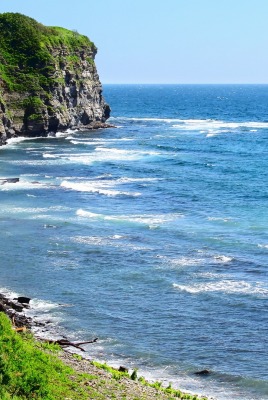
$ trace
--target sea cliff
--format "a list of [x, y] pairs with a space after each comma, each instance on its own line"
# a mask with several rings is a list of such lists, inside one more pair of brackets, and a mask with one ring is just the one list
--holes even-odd
[[77, 32], [57, 27], [47, 27], [28, 17], [17, 13], [5, 13], [0, 15], [0, 144], [4, 144], [8, 138], [19, 136], [44, 136], [68, 129], [91, 129], [108, 126], [104, 123], [110, 116], [110, 107], [105, 102], [102, 95], [102, 88], [94, 61], [97, 50], [96, 46], [85, 36], [81, 35]]

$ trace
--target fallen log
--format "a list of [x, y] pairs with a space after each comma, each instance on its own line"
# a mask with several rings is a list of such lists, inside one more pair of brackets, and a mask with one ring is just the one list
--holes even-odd
[[79, 346], [86, 344], [94, 343], [99, 339], [97, 338], [94, 339], [89, 341], [79, 342], [70, 342], [70, 341], [66, 339], [52, 340], [45, 340], [50, 344], [57, 344], [61, 346], [62, 347], [73, 347], [77, 348], [82, 351], [84, 352], [85, 350], [81, 347]]
[[80, 342], [76, 343], [76, 345], [80, 345], [94, 343], [99, 339], [97, 338], [94, 339], [89, 341]]

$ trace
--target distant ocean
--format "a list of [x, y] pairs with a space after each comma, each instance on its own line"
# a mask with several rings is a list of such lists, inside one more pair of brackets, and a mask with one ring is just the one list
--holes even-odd
[[[81, 133], [72, 131], [45, 139], [14, 139], [0, 149], [1, 177], [20, 177], [19, 183], [7, 183], [0, 186], [0, 249], [1, 253], [0, 284], [2, 292], [33, 297], [31, 314], [46, 323], [52, 334], [85, 340], [98, 337], [99, 341], [86, 347], [89, 356], [116, 365], [138, 368], [138, 373], [152, 379], [157, 379], [189, 391], [211, 396], [219, 400], [268, 400], [268, 394], [268, 256], [268, 85], [104, 85], [104, 95], [113, 110], [109, 122], [117, 128]], [[208, 376], [199, 376], [194, 373], [203, 369], [212, 371]]]

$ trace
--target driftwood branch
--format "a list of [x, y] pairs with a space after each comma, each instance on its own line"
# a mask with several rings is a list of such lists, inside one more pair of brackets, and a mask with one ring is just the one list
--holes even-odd
[[80, 345], [78, 346], [85, 344], [95, 343], [98, 339], [99, 338], [95, 338], [95, 339], [89, 341], [79, 342], [75, 344], [78, 345]]
[[99, 339], [97, 338], [94, 339], [89, 341], [79, 342], [73, 343], [75, 342], [70, 342], [70, 341], [66, 339], [52, 340], [47, 340], [48, 343], [53, 344], [58, 344], [63, 347], [67, 347], [71, 346], [77, 348], [82, 351], [86, 351], [81, 347], [79, 346], [86, 344], [94, 343]]

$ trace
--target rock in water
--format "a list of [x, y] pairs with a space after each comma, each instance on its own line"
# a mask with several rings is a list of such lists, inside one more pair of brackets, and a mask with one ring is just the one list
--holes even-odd
[[30, 298], [22, 296], [19, 297], [13, 300], [16, 300], [21, 303], [26, 304], [30, 304], [28, 303], [32, 300]]
[[16, 136], [43, 136], [70, 128], [77, 129], [93, 129], [108, 126], [104, 123], [110, 117], [110, 107], [104, 101], [102, 94], [102, 88], [94, 61], [97, 50], [96, 46], [87, 37], [66, 29], [57, 27], [47, 27], [28, 17], [18, 13], [2, 13], [0, 19], [0, 144], [5, 144], [7, 139]]
[[6, 183], [15, 183], [19, 182], [19, 178], [1, 178], [0, 181], [0, 185], [4, 185]]
[[199, 371], [198, 371], [193, 374], [197, 375], [206, 376], [211, 373], [210, 372], [210, 371], [206, 369], [203, 370]]

